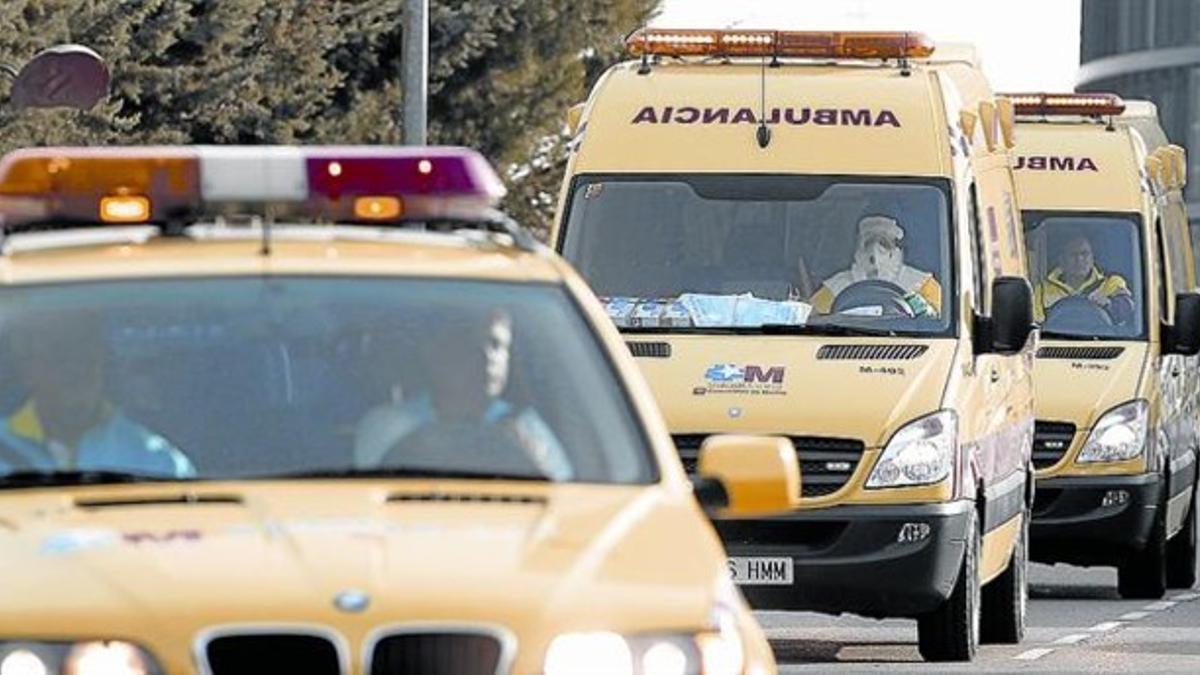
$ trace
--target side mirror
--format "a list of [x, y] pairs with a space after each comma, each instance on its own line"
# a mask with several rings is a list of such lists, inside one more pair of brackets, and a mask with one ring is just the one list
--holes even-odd
[[1027, 280], [1019, 277], [999, 277], [992, 284], [992, 311], [990, 317], [981, 317], [976, 319], [975, 347], [977, 353], [994, 353], [1004, 355], [1016, 354], [1023, 349], [1033, 328], [1033, 292]]
[[1165, 351], [1186, 356], [1193, 356], [1200, 353], [1200, 293], [1181, 293], [1176, 296], [1174, 324], [1165, 328]]
[[986, 145], [989, 152], [995, 152], [997, 144], [997, 114], [995, 104], [989, 101], [984, 101], [979, 104], [979, 118], [982, 125], [983, 134]]
[[[725, 501], [724, 508], [713, 508], [716, 515], [727, 517], [748, 517], [778, 513], [795, 508], [799, 501], [801, 480], [799, 462], [790, 439], [779, 437], [738, 435], [721, 435], [708, 438], [701, 447], [697, 471], [700, 477], [697, 483], [697, 495], [705, 504], [705, 496], [702, 491], [714, 489], [705, 482], [716, 480], [724, 490]], [[719, 502], [708, 501], [710, 506], [719, 506]]]

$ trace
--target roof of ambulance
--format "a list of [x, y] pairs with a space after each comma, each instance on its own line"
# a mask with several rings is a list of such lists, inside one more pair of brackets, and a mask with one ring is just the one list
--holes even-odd
[[107, 279], [266, 275], [381, 276], [454, 278], [520, 282], [553, 282], [563, 280], [564, 270], [553, 256], [473, 240], [455, 235], [412, 232], [389, 234], [387, 240], [341, 240], [337, 238], [294, 238], [281, 226], [273, 233], [269, 254], [263, 256], [261, 239], [251, 236], [232, 239], [152, 238], [142, 243], [121, 242], [93, 245], [58, 245], [33, 247], [26, 251], [20, 241], [33, 235], [15, 235], [7, 243], [10, 252], [0, 257], [0, 284], [24, 284]]
[[1116, 119], [1117, 124], [1131, 127], [1139, 132], [1146, 143], [1148, 151], [1170, 143], [1159, 119], [1157, 107], [1153, 102], [1141, 100], [1128, 100], [1124, 101], [1126, 108], [1125, 112]]
[[[586, 112], [583, 141], [574, 168], [579, 173], [661, 172], [864, 174], [876, 175], [943, 176], [951, 172], [947, 117], [939, 96], [936, 73], [971, 68], [960, 63], [944, 64], [915, 63], [908, 77], [894, 63], [860, 62], [838, 64], [786, 61], [774, 69], [753, 60], [686, 62], [665, 60], [652, 66], [650, 74], [640, 74], [637, 61], [617, 65], [597, 84]], [[773, 132], [769, 147], [760, 150], [754, 134], [762, 103], [765, 74], [766, 116]], [[817, 124], [815, 114], [820, 109], [836, 111], [837, 124]], [[972, 79], [952, 77], [959, 89], [973, 89], [958, 82]], [[980, 87], [961, 93], [965, 98], [977, 95]]]
[[[1014, 172], [1022, 208], [1029, 210], [1061, 210], [1135, 212], [1141, 210], [1143, 203], [1141, 172], [1134, 137], [1136, 132], [1120, 126], [1111, 129], [1106, 123], [1075, 118], [1040, 120], [1018, 118], [1015, 153], [1019, 168]], [[1030, 168], [1031, 158], [1045, 158], [1045, 168]], [[1055, 159], [1055, 167], [1051, 167], [1051, 158]], [[1041, 167], [1042, 160], [1033, 160]]]

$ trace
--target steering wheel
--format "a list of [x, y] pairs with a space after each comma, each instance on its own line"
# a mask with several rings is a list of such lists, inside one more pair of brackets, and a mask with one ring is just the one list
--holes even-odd
[[1044, 327], [1047, 331], [1074, 333], [1088, 333], [1100, 328], [1114, 327], [1114, 321], [1107, 311], [1082, 295], [1071, 295], [1056, 302], [1047, 309]]
[[906, 291], [896, 284], [885, 280], [871, 279], [856, 282], [842, 290], [836, 297], [831, 309], [832, 314], [847, 313], [855, 314], [854, 310], [870, 307], [881, 307], [882, 316], [912, 318], [916, 316], [915, 310], [905, 301]]

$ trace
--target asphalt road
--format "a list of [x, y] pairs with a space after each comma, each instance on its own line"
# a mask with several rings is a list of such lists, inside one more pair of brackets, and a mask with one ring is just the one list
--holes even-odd
[[1117, 594], [1115, 569], [1036, 565], [1031, 568], [1031, 601], [1029, 607], [1029, 629], [1023, 644], [1011, 646], [983, 646], [974, 663], [938, 665], [922, 663], [916, 648], [916, 622], [899, 620], [879, 621], [848, 616], [836, 617], [811, 613], [761, 612], [757, 614], [774, 646], [781, 673], [828, 672], [1130, 672], [1177, 672], [1200, 673], [1200, 591], [1169, 591], [1162, 602], [1120, 600]]

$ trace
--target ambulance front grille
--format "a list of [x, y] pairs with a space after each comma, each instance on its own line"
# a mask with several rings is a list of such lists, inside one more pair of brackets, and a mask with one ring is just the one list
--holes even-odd
[[1055, 465], [1061, 461], [1070, 447], [1076, 432], [1076, 426], [1070, 423], [1036, 420], [1035, 425], [1032, 454], [1035, 469], [1044, 469]]
[[[853, 474], [865, 450], [865, 444], [858, 440], [823, 437], [790, 436], [801, 465], [801, 497], [812, 498], [829, 495], [842, 488]], [[672, 437], [688, 474], [695, 473], [700, 447], [709, 434], [677, 434]]]

